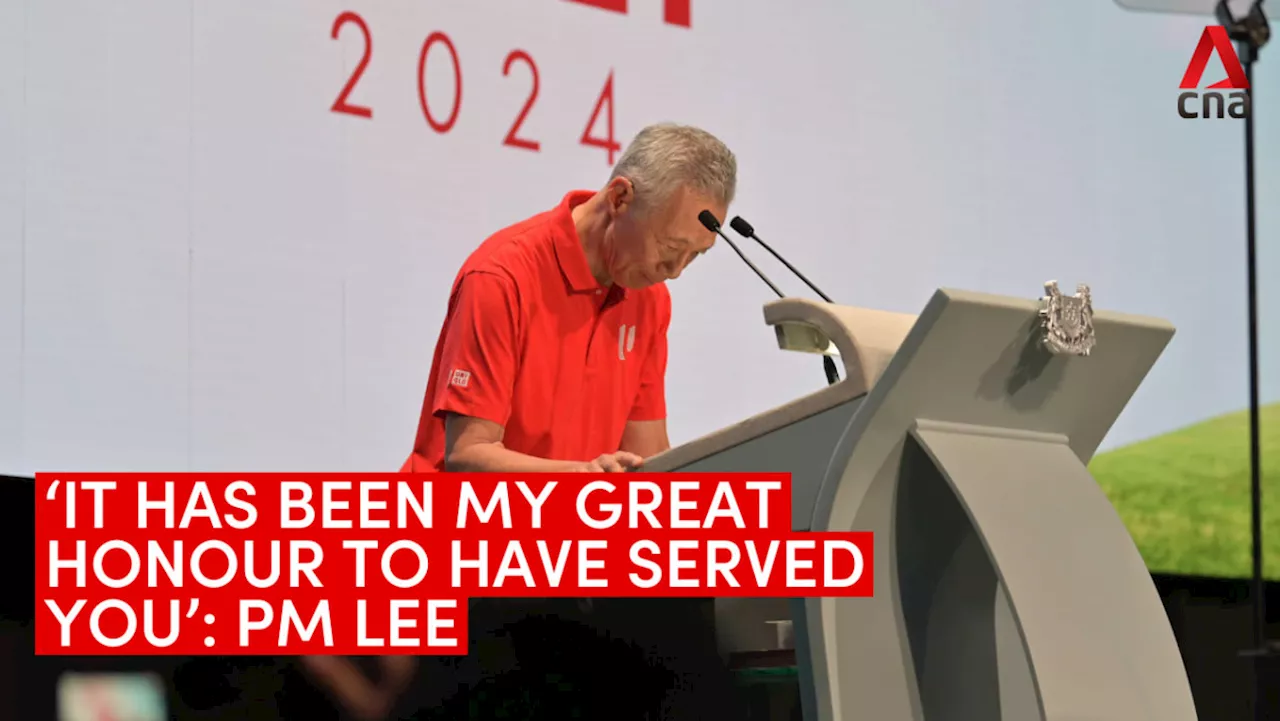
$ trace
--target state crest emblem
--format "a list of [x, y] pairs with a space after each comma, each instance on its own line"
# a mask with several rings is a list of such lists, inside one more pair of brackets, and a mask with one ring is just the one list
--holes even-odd
[[1044, 346], [1053, 354], [1065, 354], [1088, 356], [1096, 344], [1090, 287], [1079, 283], [1075, 296], [1063, 295], [1056, 281], [1050, 281], [1045, 284], [1045, 296], [1041, 298], [1040, 314]]

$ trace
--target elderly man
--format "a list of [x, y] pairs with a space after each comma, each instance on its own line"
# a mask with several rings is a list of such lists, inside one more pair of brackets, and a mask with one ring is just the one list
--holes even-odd
[[468, 258], [455, 280], [444, 325], [436, 347], [415, 448], [404, 471], [532, 472], [619, 471], [638, 466], [643, 458], [667, 449], [664, 385], [671, 304], [665, 281], [676, 279], [691, 262], [711, 247], [716, 236], [701, 225], [697, 215], [706, 208], [722, 219], [735, 190], [736, 161], [728, 149], [708, 133], [691, 127], [660, 125], [643, 129], [624, 153], [603, 190], [570, 192], [555, 208], [496, 233]]
[[[643, 129], [624, 152], [603, 190], [569, 192], [558, 206], [497, 232], [470, 255], [457, 275], [435, 350], [414, 450], [402, 468], [406, 472], [620, 472], [640, 467], [646, 458], [667, 449], [665, 378], [671, 299], [664, 282], [673, 280], [713, 245], [716, 236], [698, 220], [704, 209], [723, 219], [736, 191], [736, 159], [724, 144], [704, 130], [665, 123]], [[598, 600], [587, 604], [563, 600], [473, 603], [472, 628], [504, 629], [514, 640], [521, 686], [541, 698], [502, 711], [513, 718], [731, 718], [727, 674], [717, 658], [706, 604], [693, 601]], [[381, 685], [369, 681], [344, 659], [308, 659], [313, 674], [359, 717], [385, 717], [406, 681], [406, 669], [385, 658]], [[472, 699], [451, 712], [425, 698], [434, 718], [471, 717], [478, 711]], [[445, 674], [443, 667], [429, 667], [425, 676]]]

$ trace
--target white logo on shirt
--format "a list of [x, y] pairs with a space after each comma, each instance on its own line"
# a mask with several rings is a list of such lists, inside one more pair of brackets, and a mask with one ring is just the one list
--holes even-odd
[[452, 372], [449, 384], [463, 388], [468, 386], [471, 375], [469, 371], [457, 369]]
[[634, 346], [637, 327], [623, 324], [619, 328], [618, 351], [618, 356], [620, 360], [625, 360], [627, 353], [632, 351]]

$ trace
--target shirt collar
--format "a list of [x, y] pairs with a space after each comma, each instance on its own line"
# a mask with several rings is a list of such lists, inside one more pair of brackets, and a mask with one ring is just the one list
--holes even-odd
[[[572, 216], [573, 209], [595, 196], [595, 191], [577, 190], [567, 194], [554, 212], [556, 226], [555, 251], [560, 268], [571, 289], [576, 292], [585, 292], [601, 290], [602, 286], [594, 277], [588, 262]], [[622, 288], [617, 288], [614, 292], [619, 292]]]

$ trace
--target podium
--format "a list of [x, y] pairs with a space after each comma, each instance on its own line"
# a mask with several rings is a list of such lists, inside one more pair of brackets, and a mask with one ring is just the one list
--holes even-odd
[[765, 305], [764, 314], [784, 349], [839, 355], [846, 373], [834, 385], [661, 454], [647, 462], [645, 471], [767, 471], [792, 473], [795, 530], [875, 532], [874, 594], [871, 598], [716, 599], [717, 636], [723, 653], [776, 647], [774, 620], [792, 619], [805, 721], [1193, 721], [1196, 717], [1185, 669], [1160, 600], [1139, 552], [1116, 512], [1086, 468], [1089, 459], [1175, 332], [1164, 320], [1090, 309], [1094, 346], [1086, 356], [1050, 350], [1038, 301], [946, 289], [937, 291], [918, 317], [787, 298]]

